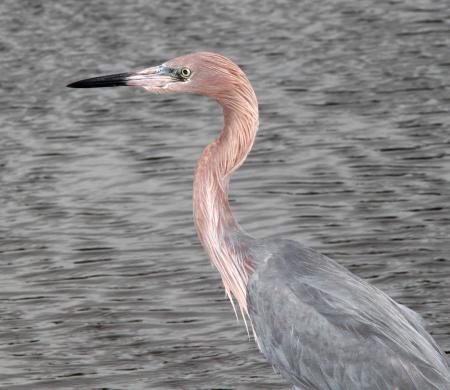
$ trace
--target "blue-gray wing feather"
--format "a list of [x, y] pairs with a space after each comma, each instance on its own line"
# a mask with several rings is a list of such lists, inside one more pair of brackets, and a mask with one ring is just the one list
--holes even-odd
[[262, 241], [254, 254], [256, 269], [249, 281], [247, 290], [249, 312], [260, 349], [285, 378], [300, 389], [359, 389], [397, 389], [401, 390], [450, 389], [450, 370], [447, 358], [424, 328], [419, 315], [402, 305], [398, 304], [381, 291], [354, 275], [332, 260], [295, 242], [286, 240]]

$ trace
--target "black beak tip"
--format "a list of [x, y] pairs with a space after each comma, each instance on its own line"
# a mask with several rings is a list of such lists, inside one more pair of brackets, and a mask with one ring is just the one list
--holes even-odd
[[104, 87], [127, 86], [127, 79], [130, 73], [120, 73], [122, 74], [117, 74], [105, 76], [96, 77], [82, 80], [71, 83], [66, 86], [72, 88], [93, 88]]
[[66, 87], [71, 88], [79, 88], [83, 86], [80, 86], [80, 82], [78, 80], [77, 82], [73, 82], [69, 84], [66, 85]]

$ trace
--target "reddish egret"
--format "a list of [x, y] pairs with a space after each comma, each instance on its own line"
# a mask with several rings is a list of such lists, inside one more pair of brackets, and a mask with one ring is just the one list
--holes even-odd
[[450, 369], [448, 359], [425, 329], [418, 314], [393, 300], [384, 293], [351, 273], [333, 260], [294, 241], [279, 239], [255, 239], [242, 230], [231, 212], [227, 192], [231, 174], [243, 163], [253, 144], [258, 126], [258, 108], [256, 96], [249, 81], [240, 68], [228, 59], [218, 54], [201, 52], [176, 58], [161, 65], [140, 71], [92, 78], [72, 83], [68, 87], [81, 88], [120, 86], [140, 86], [153, 93], [183, 92], [208, 96], [218, 102], [223, 109], [224, 127], [217, 139], [206, 147], [199, 158], [195, 174], [193, 197], [194, 218], [198, 236], [209, 257], [220, 273], [226, 291], [231, 301], [236, 300], [244, 318], [249, 319], [258, 347], [275, 368], [297, 389], [368, 389], [399, 390], [450, 389]]

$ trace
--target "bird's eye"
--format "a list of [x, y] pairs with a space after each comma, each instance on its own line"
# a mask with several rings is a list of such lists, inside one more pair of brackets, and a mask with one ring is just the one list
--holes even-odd
[[179, 74], [183, 79], [186, 79], [190, 77], [191, 73], [192, 73], [190, 69], [186, 67], [180, 69]]

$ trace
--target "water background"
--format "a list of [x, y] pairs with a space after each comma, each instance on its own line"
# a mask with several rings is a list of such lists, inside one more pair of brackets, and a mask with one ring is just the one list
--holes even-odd
[[422, 315], [431, 333], [446, 352], [450, 350], [450, 11], [447, 1], [260, 1], [149, 1], [1, 0], [0, 13], [0, 388], [9, 390], [88, 389], [288, 389], [247, 336], [244, 325], [236, 320], [215, 269], [211, 268], [196, 238], [192, 220], [191, 193], [195, 159], [221, 128], [220, 109], [206, 98], [185, 96], [153, 96], [133, 88], [69, 90], [66, 83], [91, 76], [129, 71], [194, 51], [211, 50], [230, 57], [243, 67], [253, 84], [260, 102], [261, 124], [256, 143], [244, 167], [232, 177], [231, 206], [245, 229], [258, 237], [276, 234], [299, 240], [327, 254]]

